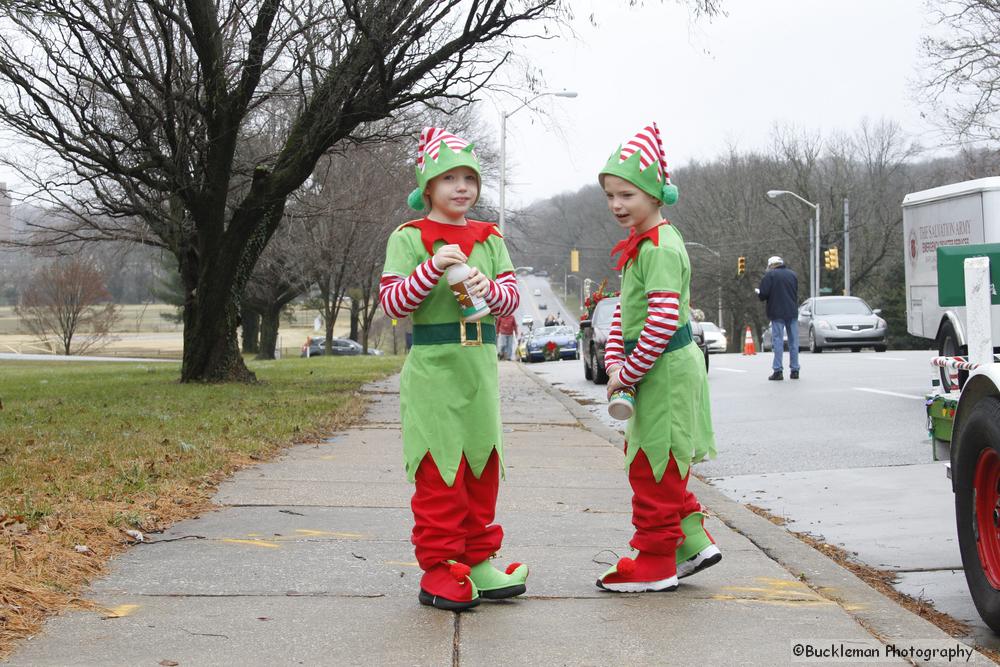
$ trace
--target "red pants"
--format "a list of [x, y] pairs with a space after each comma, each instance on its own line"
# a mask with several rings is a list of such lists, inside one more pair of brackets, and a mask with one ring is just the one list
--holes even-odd
[[415, 520], [411, 539], [419, 566], [425, 570], [442, 561], [454, 560], [471, 566], [484, 561], [500, 549], [504, 532], [501, 526], [493, 524], [499, 485], [499, 461], [497, 453], [494, 449], [479, 479], [475, 477], [463, 455], [453, 487], [446, 486], [429, 452], [424, 458], [415, 474], [416, 488], [410, 503]]
[[695, 495], [687, 490], [687, 476], [681, 479], [675, 459], [671, 456], [667, 467], [659, 483], [656, 483], [648, 458], [640, 448], [629, 469], [629, 479], [633, 492], [633, 524], [636, 531], [629, 545], [641, 552], [662, 555], [673, 555], [684, 537], [680, 523], [682, 518], [700, 509], [700, 505]]

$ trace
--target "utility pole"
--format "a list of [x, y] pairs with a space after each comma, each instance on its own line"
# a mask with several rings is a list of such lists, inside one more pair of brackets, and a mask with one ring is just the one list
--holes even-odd
[[849, 231], [849, 199], [845, 197], [843, 202], [844, 220], [844, 295], [848, 297], [851, 293], [850, 276], [850, 254]]

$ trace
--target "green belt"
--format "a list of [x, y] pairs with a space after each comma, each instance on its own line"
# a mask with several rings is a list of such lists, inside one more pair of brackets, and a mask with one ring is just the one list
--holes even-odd
[[[665, 351], [667, 353], [673, 352], [682, 348], [691, 343], [693, 339], [690, 323], [688, 323], [677, 329], [671, 338]], [[637, 345], [638, 340], [624, 340], [625, 354], [630, 355]]]
[[494, 324], [484, 324], [478, 321], [464, 324], [464, 341], [459, 321], [439, 324], [413, 325], [412, 345], [428, 345], [458, 343], [468, 346], [479, 346], [483, 344], [496, 344], [496, 330]]

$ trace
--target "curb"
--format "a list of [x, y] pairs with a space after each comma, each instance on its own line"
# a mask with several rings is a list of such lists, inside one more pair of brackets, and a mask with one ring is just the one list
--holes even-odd
[[[783, 528], [775, 525], [726, 496], [720, 491], [691, 475], [688, 483], [701, 502], [730, 529], [745, 537], [769, 557], [822, 596], [840, 606], [844, 611], [882, 643], [905, 646], [917, 640], [931, 640], [945, 642], [961, 642], [960, 638], [953, 637], [930, 622], [912, 613], [872, 588], [851, 572], [796, 538]], [[520, 367], [521, 371], [564, 406], [584, 428], [607, 440], [619, 449], [624, 445], [624, 438], [620, 433], [600, 422], [580, 404], [530, 371]], [[996, 664], [977, 651], [968, 664]], [[944, 661], [920, 662], [920, 664], [950, 664]]]

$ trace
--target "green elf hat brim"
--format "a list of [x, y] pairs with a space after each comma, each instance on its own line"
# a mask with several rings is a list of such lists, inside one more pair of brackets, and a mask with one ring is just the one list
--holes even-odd
[[473, 152], [474, 144], [469, 144], [457, 151], [452, 150], [443, 140], [439, 146], [438, 158], [433, 161], [428, 155], [425, 159], [425, 166], [423, 170], [415, 168], [417, 188], [411, 192], [407, 199], [408, 206], [418, 212], [425, 208], [424, 195], [427, 184], [434, 178], [458, 167], [467, 167], [473, 170], [476, 174], [481, 186], [481, 168], [478, 160]]
[[679, 196], [679, 192], [677, 187], [669, 183], [665, 184], [658, 179], [658, 170], [656, 165], [651, 165], [644, 170], [641, 168], [639, 151], [634, 152], [624, 161], [619, 161], [621, 146], [610, 156], [605, 166], [599, 173], [599, 181], [603, 185], [603, 176], [608, 174], [616, 176], [634, 185], [641, 190], [668, 206], [675, 204]]

